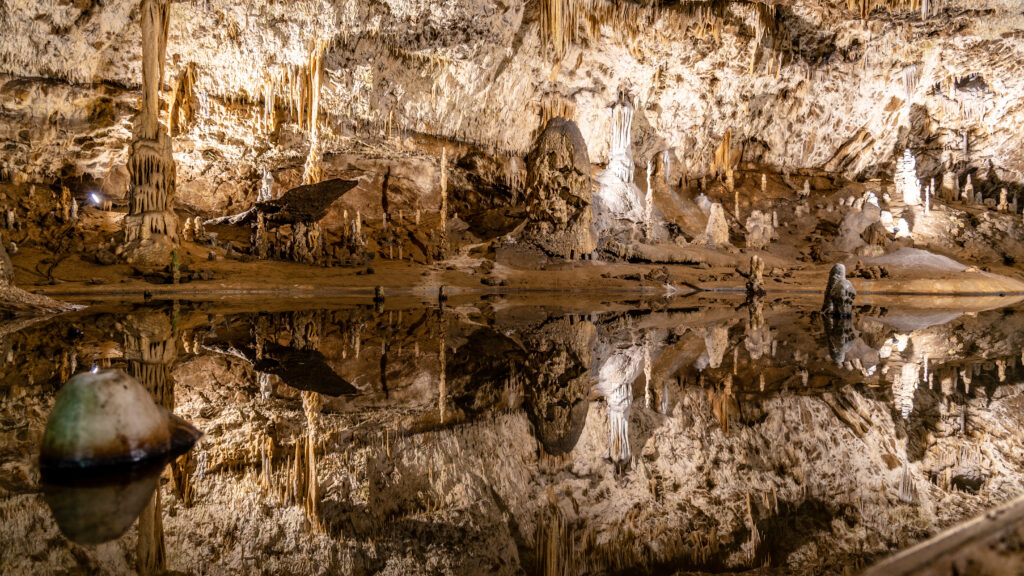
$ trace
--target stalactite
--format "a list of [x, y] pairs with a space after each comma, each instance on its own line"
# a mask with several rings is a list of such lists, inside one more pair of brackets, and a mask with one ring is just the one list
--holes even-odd
[[652, 177], [654, 169], [654, 160], [650, 159], [647, 165], [647, 183], [645, 199], [645, 213], [644, 217], [645, 235], [648, 241], [652, 240], [653, 236], [653, 196]]
[[634, 182], [634, 162], [632, 156], [632, 146], [631, 131], [634, 113], [634, 107], [628, 96], [624, 90], [620, 90], [617, 102], [611, 111], [612, 119], [612, 131], [608, 167], [620, 180], [628, 184]]
[[194, 121], [198, 106], [195, 92], [196, 76], [196, 68], [194, 63], [190, 62], [180, 73], [173, 92], [169, 106], [168, 117], [168, 125], [169, 133], [172, 137], [185, 132]]
[[902, 74], [902, 79], [906, 102], [911, 102], [918, 86], [920, 81], [920, 70], [919, 65], [914, 64], [904, 68]]
[[900, 500], [905, 503], [911, 504], [915, 501], [916, 491], [911, 473], [908, 464], [905, 462], [903, 466], [900, 479], [898, 495]]
[[873, 10], [880, 8], [886, 9], [890, 12], [905, 11], [916, 11], [921, 9], [921, 0], [847, 0], [847, 5], [849, 9], [858, 13], [862, 19], [867, 19]]
[[[327, 44], [327, 40], [317, 39], [312, 42], [309, 54], [307, 67], [302, 85], [303, 89], [303, 97], [299, 98], [300, 106], [300, 125], [302, 117], [306, 117], [310, 140], [310, 148], [304, 168], [303, 177], [303, 185], [319, 183], [323, 178], [323, 172], [321, 148], [319, 137], [318, 121], [321, 86], [323, 73], [323, 59]], [[304, 116], [303, 112], [309, 115]]]
[[722, 143], [715, 149], [713, 163], [711, 167], [711, 172], [716, 175], [727, 174], [731, 172], [734, 161], [734, 155], [731, 142], [731, 128], [723, 134]]
[[447, 180], [447, 155], [446, 148], [442, 148], [442, 152], [440, 168], [440, 214], [439, 231], [440, 233], [439, 242], [442, 255], [446, 252], [447, 246], [447, 221], [448, 215]]

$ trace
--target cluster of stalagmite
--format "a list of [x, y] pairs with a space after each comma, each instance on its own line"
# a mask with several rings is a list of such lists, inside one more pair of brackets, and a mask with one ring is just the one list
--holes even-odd
[[170, 263], [172, 254], [179, 242], [177, 218], [173, 211], [176, 171], [170, 137], [159, 123], [160, 87], [162, 81], [170, 11], [170, 5], [164, 0], [143, 0], [141, 6], [141, 19], [143, 54], [143, 87], [142, 110], [137, 121], [128, 164], [130, 178], [128, 191], [129, 213], [124, 219], [125, 243], [122, 251], [128, 262], [140, 268], [162, 268]]

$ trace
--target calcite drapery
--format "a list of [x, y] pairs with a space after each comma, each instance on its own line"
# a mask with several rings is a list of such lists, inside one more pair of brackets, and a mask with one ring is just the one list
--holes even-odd
[[126, 261], [141, 269], [161, 268], [170, 263], [172, 254], [179, 243], [177, 218], [173, 211], [172, 204], [175, 191], [175, 167], [170, 138], [159, 122], [159, 95], [168, 29], [170, 5], [164, 0], [142, 0], [141, 7], [143, 89], [142, 110], [137, 119], [128, 165], [130, 178], [128, 191], [129, 213], [124, 219], [125, 243], [122, 250]]

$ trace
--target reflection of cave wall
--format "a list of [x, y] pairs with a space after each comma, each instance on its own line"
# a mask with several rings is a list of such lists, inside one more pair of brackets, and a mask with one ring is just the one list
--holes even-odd
[[[575, 565], [593, 573], [626, 570], [641, 562], [692, 570], [739, 570], [759, 567], [766, 558], [791, 570], [865, 563], [976, 513], [1024, 487], [1015, 459], [1024, 447], [1017, 432], [1024, 409], [1018, 314], [985, 313], [953, 320], [948, 330], [972, 335], [971, 347], [948, 337], [943, 326], [916, 330], [906, 352], [918, 356], [938, 341], [971, 359], [934, 361], [935, 389], [918, 388], [910, 418], [904, 422], [885, 379], [868, 380], [833, 365], [816, 321], [766, 306], [765, 321], [779, 341], [776, 351], [752, 363], [746, 345], [745, 310], [598, 315], [594, 322], [565, 317], [496, 321], [493, 328], [448, 312], [450, 400], [465, 416], [446, 425], [421, 425], [436, 408], [436, 379], [420, 389], [413, 383], [423, 373], [436, 374], [436, 314], [408, 311], [389, 319], [366, 308], [324, 314], [318, 345], [331, 359], [347, 354], [338, 373], [377, 369], [382, 339], [392, 341], [388, 401], [374, 387], [348, 400], [325, 400], [318, 424], [319, 513], [325, 532], [312, 531], [304, 507], [284, 504], [263, 477], [265, 458], [273, 460], [274, 484], [285, 478], [287, 462], [308, 425], [300, 392], [282, 386], [263, 397], [248, 362], [213, 350], [218, 341], [252, 342], [250, 316], [213, 318], [215, 337], [204, 311], [183, 311], [178, 322], [188, 340], [198, 332], [207, 348], [179, 353], [172, 368], [178, 412], [205, 431], [191, 476], [195, 497], [187, 506], [167, 483], [161, 489], [164, 529], [168, 570], [244, 572], [256, 566], [269, 572], [450, 571], [456, 573], [517, 573], [535, 550], [538, 525], [554, 498], [570, 541], [558, 543], [573, 554]], [[118, 334], [112, 319], [78, 313], [70, 320], [83, 326], [84, 336], [73, 341], [49, 322], [17, 335], [18, 362], [0, 364], [1, 423], [18, 423], [17, 452], [4, 445], [0, 514], [17, 520], [0, 526], [0, 549], [30, 551], [3, 569], [11, 574], [87, 570], [130, 574], [137, 530], [101, 551], [64, 546], [32, 485], [32, 438], [40, 433], [54, 386], [11, 384], [27, 363], [57, 356], [70, 344], [87, 350]], [[502, 402], [510, 366], [550, 358], [550, 374], [570, 374], [599, 360], [592, 337], [624, 348], [653, 329], [653, 375], [673, 399], [668, 414], [635, 401], [630, 418], [634, 465], [617, 476], [606, 458], [608, 409], [603, 400], [590, 401], [576, 444], [558, 468], [542, 466], [530, 398], [514, 407]], [[733, 370], [733, 349], [739, 349], [734, 391], [742, 412], [726, 434], [714, 413], [715, 385]], [[705, 368], [703, 387], [690, 367], [705, 350], [708, 324], [731, 324], [720, 368]], [[900, 472], [906, 459], [919, 497], [912, 505], [899, 500]], [[802, 386], [796, 372], [802, 365], [830, 384]], [[972, 380], [942, 388], [949, 371], [962, 369]], [[770, 366], [770, 388], [759, 392], [756, 367]], [[53, 383], [60, 364], [52, 361], [36, 382]], [[887, 360], [892, 374], [908, 359], [895, 354]], [[280, 324], [290, 326], [303, 315], [284, 314]], [[356, 359], [353, 338], [361, 324], [360, 355]], [[961, 409], [967, 410], [966, 431], [960, 432]], [[880, 341], [894, 331], [879, 327]], [[375, 372], [359, 383], [378, 382]]]

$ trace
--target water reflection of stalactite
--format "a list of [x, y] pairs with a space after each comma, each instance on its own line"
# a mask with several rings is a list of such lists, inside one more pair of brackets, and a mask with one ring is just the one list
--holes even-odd
[[447, 354], [446, 350], [447, 346], [447, 328], [445, 322], [443, 309], [438, 311], [439, 317], [439, 362], [440, 366], [438, 392], [438, 406], [439, 420], [442, 424], [445, 422], [447, 398]]
[[713, 414], [719, 422], [724, 433], [729, 434], [731, 416], [739, 414], [739, 404], [732, 391], [733, 382], [733, 378], [731, 374], [727, 374], [724, 379], [721, 391], [712, 391], [712, 410]]
[[319, 518], [319, 495], [317, 473], [316, 439], [319, 417], [322, 406], [322, 398], [319, 393], [303, 391], [301, 395], [305, 414], [307, 419], [307, 433], [303, 440], [296, 441], [296, 451], [289, 484], [292, 489], [289, 500], [293, 504], [302, 506], [314, 530], [322, 531], [323, 525]]
[[571, 527], [564, 513], [558, 505], [553, 491], [549, 485], [548, 490], [549, 502], [538, 511], [537, 516], [535, 537], [536, 563], [536, 573], [545, 576], [568, 576], [576, 574], [573, 538]]

